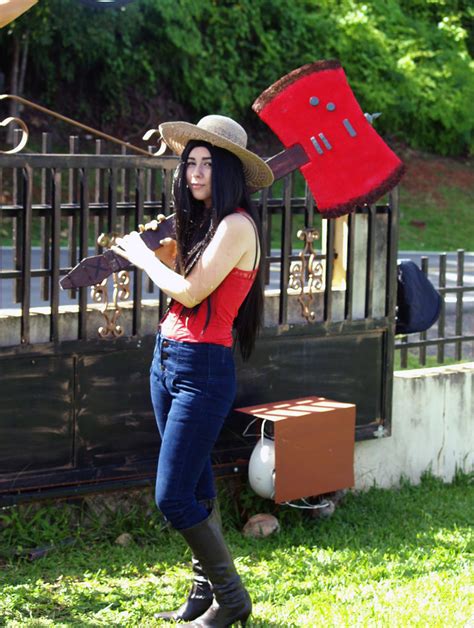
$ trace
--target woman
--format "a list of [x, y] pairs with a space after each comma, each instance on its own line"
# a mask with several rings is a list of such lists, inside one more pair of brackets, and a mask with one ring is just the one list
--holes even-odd
[[176, 257], [173, 270], [164, 263], [173, 264], [173, 242], [164, 241], [159, 260], [135, 231], [119, 240], [115, 250], [143, 270], [171, 299], [171, 305], [160, 325], [151, 370], [151, 396], [162, 441], [157, 471], [156, 502], [165, 517], [185, 538], [193, 553], [194, 583], [187, 600], [177, 611], [161, 613], [157, 617], [174, 621], [191, 621], [193, 626], [212, 627], [228, 626], [239, 621], [244, 625], [251, 612], [251, 600], [238, 575], [222, 534], [211, 464], [211, 452], [235, 397], [235, 376], [232, 349], [234, 329], [244, 360], [250, 356], [261, 319], [263, 296], [258, 270], [261, 252], [256, 217], [250, 201], [249, 190], [269, 186], [274, 176], [263, 160], [246, 149], [247, 136], [243, 128], [229, 117], [205, 116], [197, 125], [181, 122], [164, 123], [159, 127], [164, 142], [182, 158], [175, 175], [174, 198], [176, 217]]

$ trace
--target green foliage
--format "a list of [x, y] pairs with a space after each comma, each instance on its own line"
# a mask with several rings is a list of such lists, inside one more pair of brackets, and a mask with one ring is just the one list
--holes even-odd
[[9, 72], [12, 54], [12, 38], [23, 40], [29, 34], [30, 51], [25, 95], [100, 123], [121, 124], [119, 119], [144, 116], [145, 103], [160, 97], [181, 104], [191, 120], [210, 112], [233, 115], [259, 130], [258, 124], [250, 109], [252, 101], [269, 85], [294, 68], [317, 59], [339, 58], [363, 110], [384, 112], [376, 127], [382, 134], [395, 136], [413, 146], [441, 154], [459, 155], [474, 151], [472, 105], [474, 100], [473, 25], [474, 10], [468, 0], [374, 0], [370, 3], [356, 0], [301, 0], [289, 4], [286, 0], [137, 0], [121, 10], [93, 10], [72, 0], [42, 0], [24, 16], [0, 32], [0, 69]]

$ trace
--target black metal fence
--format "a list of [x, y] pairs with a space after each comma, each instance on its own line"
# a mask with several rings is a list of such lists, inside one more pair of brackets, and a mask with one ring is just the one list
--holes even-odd
[[[0, 402], [0, 502], [15, 501], [41, 491], [62, 494], [151, 481], [155, 474], [159, 441], [147, 390], [147, 380], [156, 327], [167, 301], [139, 270], [110, 279], [105, 286], [61, 292], [58, 280], [83, 257], [102, 251], [107, 239], [97, 242], [98, 234], [125, 233], [159, 213], [170, 214], [174, 158], [129, 155], [79, 154], [76, 140], [71, 141], [69, 154], [28, 154], [0, 155]], [[393, 375], [398, 215], [396, 189], [382, 204], [360, 207], [349, 216], [335, 220], [322, 220], [303, 182], [294, 174], [255, 196], [263, 225], [266, 271], [265, 325], [251, 360], [243, 365], [236, 354], [239, 385], [234, 408], [315, 394], [357, 405], [356, 439], [377, 438], [390, 433]], [[253, 444], [243, 437], [243, 418], [233, 411], [213, 453], [216, 475], [232, 475], [245, 470]]]
[[466, 255], [465, 250], [458, 250], [454, 256], [443, 253], [432, 256], [432, 265], [428, 256], [421, 256], [420, 266], [443, 298], [441, 312], [437, 322], [429, 331], [396, 337], [395, 347], [400, 353], [400, 366], [405, 369], [409, 364], [409, 353], [421, 365], [436, 363], [443, 364], [447, 359], [457, 361], [474, 358], [474, 255]]

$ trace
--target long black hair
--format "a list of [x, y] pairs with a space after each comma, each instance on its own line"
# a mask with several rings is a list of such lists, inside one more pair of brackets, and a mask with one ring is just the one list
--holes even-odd
[[[258, 214], [251, 201], [249, 192], [245, 179], [242, 163], [237, 156], [226, 150], [202, 141], [192, 140], [186, 145], [175, 173], [173, 191], [176, 216], [177, 261], [177, 271], [185, 276], [189, 274], [212, 238], [220, 222], [228, 215], [234, 213], [237, 208], [242, 208], [250, 215], [256, 225], [259, 247], [261, 252], [260, 220]], [[256, 278], [246, 298], [240, 307], [234, 323], [234, 327], [242, 356], [245, 361], [250, 357], [262, 321], [263, 311], [262, 263], [259, 263]], [[196, 146], [205, 146], [211, 154], [212, 166], [211, 188], [212, 192], [212, 206], [208, 209], [202, 201], [195, 200], [187, 186], [186, 177], [186, 170], [189, 154]], [[211, 299], [207, 297], [207, 311], [206, 328], [212, 314], [211, 309]], [[202, 304], [198, 305], [190, 311], [195, 313]]]

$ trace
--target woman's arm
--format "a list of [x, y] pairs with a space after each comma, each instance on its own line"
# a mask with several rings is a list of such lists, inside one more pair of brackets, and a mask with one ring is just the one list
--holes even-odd
[[233, 268], [237, 266], [247, 253], [255, 254], [255, 239], [254, 228], [248, 219], [236, 213], [228, 216], [221, 221], [212, 239], [194, 268], [186, 278], [170, 269], [157, 259], [152, 251], [145, 245], [137, 232], [133, 232], [121, 239], [117, 239], [118, 246], [112, 247], [115, 252], [127, 258], [131, 262], [145, 271], [155, 284], [159, 286], [165, 293], [186, 307], [193, 307], [202, 301], [216, 289]]

